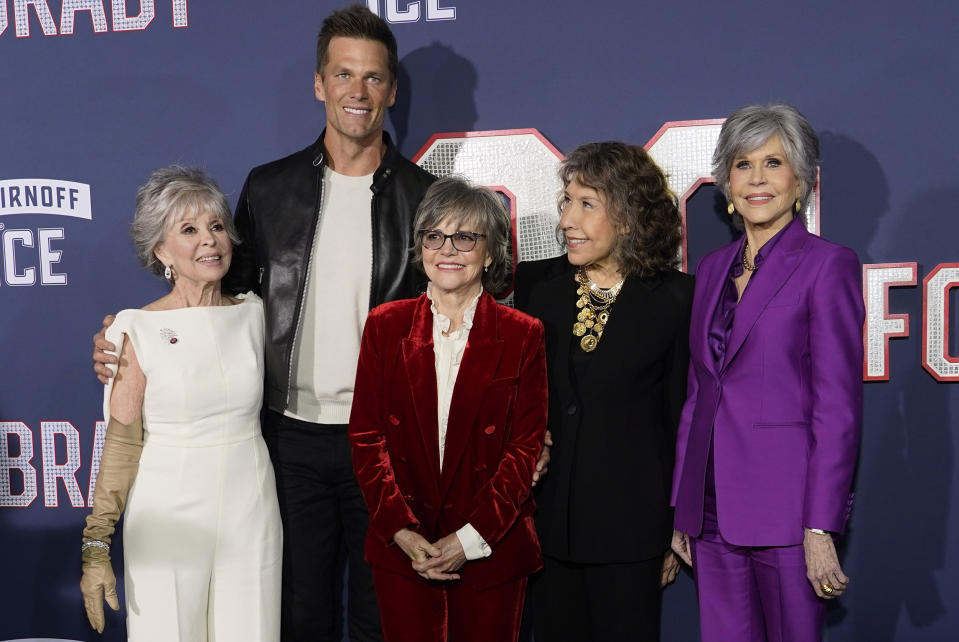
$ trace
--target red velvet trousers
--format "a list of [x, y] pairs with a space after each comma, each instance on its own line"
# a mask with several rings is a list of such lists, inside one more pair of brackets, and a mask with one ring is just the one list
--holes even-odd
[[480, 591], [476, 591], [458, 581], [448, 582], [429, 581], [419, 577], [411, 578], [373, 567], [374, 586], [379, 603], [384, 642], [515, 642], [519, 635], [527, 582], [527, 577]]

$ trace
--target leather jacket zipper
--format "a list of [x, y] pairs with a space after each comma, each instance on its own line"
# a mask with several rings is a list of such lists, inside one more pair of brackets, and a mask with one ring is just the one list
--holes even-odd
[[[376, 306], [378, 298], [376, 289], [378, 284], [375, 275], [377, 261], [378, 229], [376, 216], [377, 206], [378, 189], [373, 189], [373, 193], [371, 199], [371, 256], [372, 258], [370, 272], [370, 292], [369, 309], [371, 310]], [[392, 172], [392, 168], [386, 168], [382, 176], [378, 181], [374, 181], [374, 185], [371, 188], [384, 184], [389, 178]]]
[[376, 298], [375, 270], [377, 253], [376, 251], [377, 241], [377, 230], [375, 213], [376, 209], [376, 195], [374, 191], [371, 198], [371, 243], [370, 250], [371, 254], [370, 277], [370, 295], [368, 307], [372, 311]]
[[321, 153], [312, 160], [313, 166], [321, 168], [318, 177], [317, 198], [314, 209], [314, 216], [311, 228], [311, 239], [303, 282], [297, 296], [297, 311], [293, 331], [293, 336], [288, 357], [288, 375], [286, 385], [286, 406], [288, 407], [290, 402], [294, 363], [294, 356], [301, 326], [305, 299], [305, 290], [308, 285], [312, 267], [312, 262], [316, 240], [316, 232], [320, 216], [324, 190], [322, 165], [325, 156]]

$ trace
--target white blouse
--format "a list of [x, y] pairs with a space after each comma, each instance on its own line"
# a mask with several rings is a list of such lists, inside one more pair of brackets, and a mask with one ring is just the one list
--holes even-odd
[[[439, 462], [442, 471], [450, 407], [456, 380], [468, 340], [479, 298], [483, 292], [481, 288], [470, 306], [465, 310], [463, 322], [455, 331], [449, 332], [452, 320], [438, 311], [435, 305], [431, 303], [431, 311], [433, 315], [433, 338], [437, 384], [437, 395]], [[455, 532], [469, 561], [490, 556], [492, 552], [491, 548], [471, 524], [467, 524]], [[427, 296], [432, 303], [431, 284], [427, 288]]]

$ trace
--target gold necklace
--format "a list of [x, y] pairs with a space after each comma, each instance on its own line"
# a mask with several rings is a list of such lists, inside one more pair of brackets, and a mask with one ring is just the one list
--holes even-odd
[[609, 319], [609, 308], [615, 301], [626, 279], [620, 281], [610, 288], [606, 289], [601, 288], [589, 278], [586, 268], [581, 266], [577, 271], [575, 278], [579, 286], [577, 290], [578, 299], [575, 305], [580, 309], [573, 327], [573, 335], [580, 338], [580, 346], [583, 351], [590, 352], [596, 348]]
[[744, 269], [750, 272], [754, 272], [757, 267], [749, 262], [747, 253], [748, 247], [748, 239], [744, 244], [742, 255], [742, 262]]

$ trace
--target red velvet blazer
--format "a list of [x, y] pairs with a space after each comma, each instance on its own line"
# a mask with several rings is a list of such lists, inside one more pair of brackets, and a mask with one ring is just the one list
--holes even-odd
[[384, 304], [370, 312], [363, 335], [349, 429], [354, 468], [371, 517], [364, 552], [369, 564], [415, 578], [410, 559], [391, 539], [404, 526], [418, 532], [432, 542], [470, 523], [493, 549], [491, 557], [468, 562], [460, 572], [463, 582], [478, 590], [528, 575], [541, 567], [541, 555], [532, 517], [535, 506], [531, 493], [532, 472], [543, 441], [547, 415], [546, 365], [542, 323], [526, 314], [496, 303], [486, 292], [480, 297], [452, 396], [442, 474], [439, 467], [436, 372], [432, 335], [433, 316], [427, 296]]

